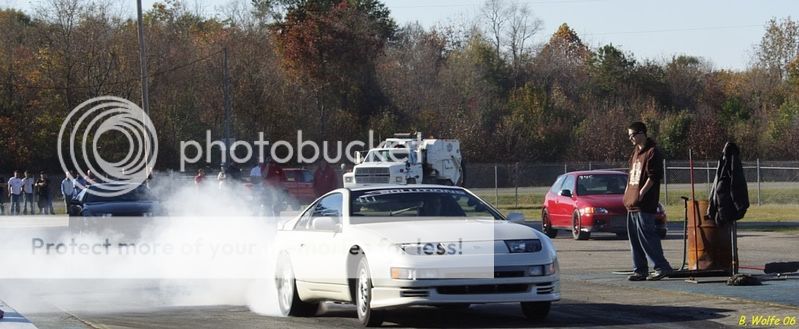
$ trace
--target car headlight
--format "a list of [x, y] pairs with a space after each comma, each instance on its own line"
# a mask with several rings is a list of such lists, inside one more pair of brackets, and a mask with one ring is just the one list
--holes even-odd
[[526, 253], [537, 252], [542, 249], [542, 245], [540, 240], [528, 239], [530, 240], [506, 240], [504, 241], [510, 253]]
[[581, 208], [579, 211], [581, 215], [606, 214], [607, 214], [608, 210], [604, 208], [586, 207], [585, 208]]
[[392, 279], [401, 280], [408, 280], [431, 279], [435, 279], [440, 278], [441, 273], [436, 269], [425, 269], [407, 268], [391, 267], [390, 271]]
[[404, 182], [403, 177], [399, 176], [397, 177], [395, 177], [395, 182], [400, 183]]
[[353, 177], [348, 177], [350, 176], [346, 177], [345, 176], [344, 181], [347, 183], [352, 183], [353, 179]]
[[556, 259], [555, 262], [549, 264], [543, 265], [536, 265], [529, 267], [527, 274], [529, 276], [548, 276], [557, 273], [558, 269], [558, 264]]

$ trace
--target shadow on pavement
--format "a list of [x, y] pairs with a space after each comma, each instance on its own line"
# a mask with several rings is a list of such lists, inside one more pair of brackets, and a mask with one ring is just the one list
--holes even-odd
[[[708, 326], [707, 320], [725, 318], [724, 312], [731, 312], [733, 310], [699, 307], [657, 306], [631, 305], [607, 303], [571, 303], [567, 301], [554, 303], [548, 318], [542, 321], [528, 321], [522, 314], [519, 306], [511, 304], [498, 304], [476, 305], [466, 310], [448, 310], [430, 306], [421, 306], [391, 310], [386, 315], [383, 327], [452, 328], [483, 328], [487, 327], [502, 328], [533, 327], [598, 327], [628, 325], [661, 326], [679, 328], [693, 327], [703, 328]], [[355, 309], [338, 307], [323, 312], [317, 317], [356, 317]]]

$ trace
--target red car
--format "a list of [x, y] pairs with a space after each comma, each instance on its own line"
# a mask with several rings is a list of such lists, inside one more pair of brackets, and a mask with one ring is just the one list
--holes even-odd
[[298, 168], [285, 168], [283, 170], [286, 177], [286, 181], [282, 183], [283, 187], [286, 191], [290, 200], [288, 202], [292, 209], [299, 210], [302, 204], [309, 204], [317, 198], [314, 188], [314, 175], [310, 170]]
[[[588, 240], [592, 232], [609, 232], [614, 233], [619, 237], [627, 237], [626, 219], [627, 213], [623, 203], [623, 196], [627, 182], [628, 175], [624, 172], [595, 170], [597, 171], [585, 171], [569, 172], [558, 177], [545, 196], [542, 213], [542, 225], [544, 233], [553, 239], [560, 230], [570, 230], [574, 239], [579, 240]], [[661, 238], [665, 238], [667, 233], [666, 224], [667, 220], [663, 206], [659, 204], [656, 216], [657, 231]]]

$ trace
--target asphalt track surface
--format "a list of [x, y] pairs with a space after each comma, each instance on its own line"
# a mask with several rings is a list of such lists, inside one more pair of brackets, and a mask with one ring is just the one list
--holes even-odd
[[[523, 317], [518, 304], [473, 305], [469, 310], [451, 311], [428, 306], [394, 310], [388, 314], [384, 327], [453, 328], [486, 328], [548, 327], [589, 328], [621, 327], [646, 328], [697, 328], [738, 327], [741, 322], [752, 327], [754, 317], [771, 317], [784, 321], [799, 318], [799, 278], [791, 277], [782, 280], [766, 281], [760, 287], [729, 287], [722, 283], [691, 284], [681, 279], [667, 279], [657, 282], [627, 282], [624, 276], [612, 272], [627, 270], [630, 262], [627, 241], [617, 239], [612, 235], [595, 234], [591, 241], [574, 241], [563, 232], [554, 242], [559, 252], [561, 274], [562, 300], [554, 304], [547, 321], [529, 322]], [[109, 280], [91, 283], [98, 288], [89, 293], [80, 287], [87, 282], [67, 281], [44, 282], [13, 280], [0, 281], [0, 298], [13, 307], [39, 328], [348, 328], [358, 326], [354, 306], [341, 304], [325, 304], [319, 316], [308, 318], [286, 318], [256, 314], [243, 304], [198, 303], [193, 305], [164, 305], [157, 302], [157, 296], [163, 293], [164, 282], [137, 280], [125, 282]], [[739, 239], [741, 264], [745, 266], [759, 266], [772, 261], [797, 261], [796, 249], [799, 233], [741, 231]], [[674, 226], [669, 238], [664, 241], [664, 249], [673, 266], [679, 267], [682, 257], [682, 233]], [[45, 288], [24, 297], [26, 303], [16, 303], [20, 298], [18, 290], [27, 285], [45, 286], [52, 284], [69, 287], [74, 285], [74, 289], [59, 289], [58, 294], [49, 294]], [[192, 283], [197, 289], [203, 289], [203, 281]], [[119, 298], [109, 307], [108, 298]], [[799, 327], [784, 323], [778, 327]], [[0, 319], [0, 329], [8, 325]]]

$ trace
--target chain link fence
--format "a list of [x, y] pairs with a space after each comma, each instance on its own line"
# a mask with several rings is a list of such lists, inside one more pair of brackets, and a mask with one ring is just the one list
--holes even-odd
[[[523, 163], [467, 164], [465, 168], [465, 187], [472, 189], [478, 189], [487, 194], [491, 189], [494, 195], [514, 193], [517, 195], [514, 203], [518, 204], [518, 189], [529, 190], [529, 188], [548, 188], [558, 176], [567, 172], [589, 170], [609, 170], [628, 171], [628, 162], [573, 162], [551, 163]], [[764, 204], [764, 189], [780, 189], [789, 194], [799, 193], [799, 161], [764, 161], [757, 160], [742, 162], [745, 176], [749, 186], [751, 204]], [[690, 190], [690, 168], [688, 160], [664, 160], [666, 170], [662, 188], [666, 204], [671, 202], [669, 190]], [[717, 160], [694, 160], [694, 181], [696, 191], [705, 195], [709, 192], [713, 182], [718, 162]], [[780, 198], [771, 198], [781, 203], [788, 203], [799, 200], [799, 195]]]

